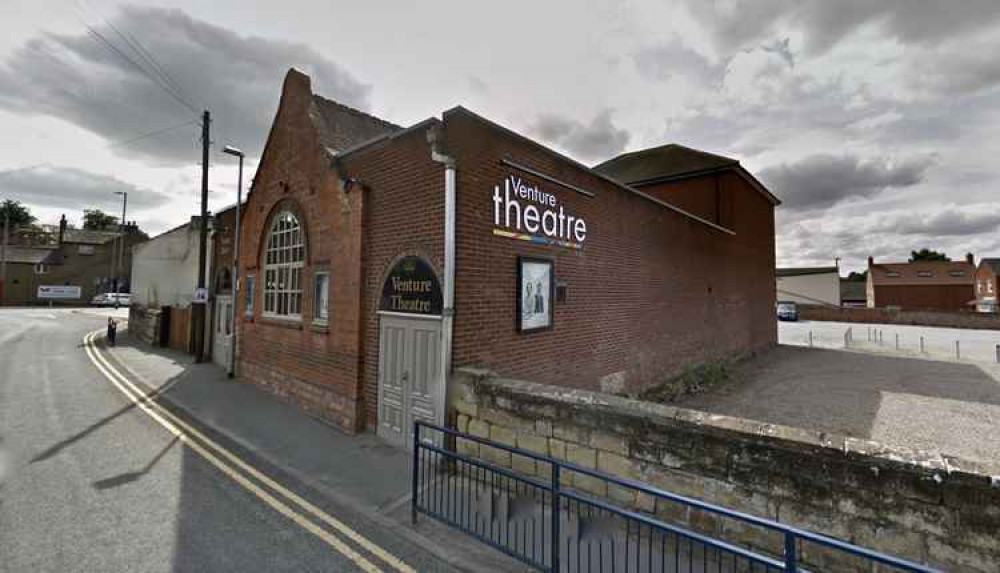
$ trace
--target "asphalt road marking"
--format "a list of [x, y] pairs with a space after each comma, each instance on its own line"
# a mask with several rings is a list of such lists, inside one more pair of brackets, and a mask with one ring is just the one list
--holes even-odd
[[134, 403], [203, 458], [277, 511], [320, 538], [336, 550], [350, 559], [364, 571], [380, 571], [380, 569], [341, 540], [254, 483], [228, 465], [208, 450], [205, 446], [218, 453], [242, 470], [306, 512], [312, 515], [401, 573], [416, 573], [414, 569], [398, 558], [290, 490], [260, 472], [227, 449], [212, 440], [165, 409], [122, 374], [108, 361], [94, 345], [93, 340], [103, 330], [97, 330], [84, 336], [84, 345], [88, 356], [100, 372]]

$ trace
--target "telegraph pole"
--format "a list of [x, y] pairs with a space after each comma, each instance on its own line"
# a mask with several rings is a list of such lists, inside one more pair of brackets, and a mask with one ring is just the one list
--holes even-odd
[[[210, 138], [210, 112], [206, 110], [203, 114], [202, 127], [202, 179], [198, 269], [197, 292], [201, 292], [205, 287], [206, 280], [207, 236], [208, 228], [207, 223], [208, 201], [208, 169]], [[195, 350], [195, 362], [204, 362], [206, 302], [197, 302], [192, 307], [193, 315]]]

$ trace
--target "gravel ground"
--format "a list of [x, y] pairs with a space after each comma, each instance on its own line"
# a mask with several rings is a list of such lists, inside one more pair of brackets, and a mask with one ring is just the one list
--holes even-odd
[[728, 381], [702, 394], [681, 399], [676, 405], [710, 412], [876, 440], [888, 444], [994, 463], [1000, 462], [1000, 368], [996, 364], [931, 360], [923, 358], [890, 356], [864, 352], [782, 346], [773, 351], [737, 366]]

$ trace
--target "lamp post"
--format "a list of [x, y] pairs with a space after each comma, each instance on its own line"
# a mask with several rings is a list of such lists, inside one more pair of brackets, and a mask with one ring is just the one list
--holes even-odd
[[239, 274], [238, 259], [240, 252], [240, 233], [242, 190], [242, 181], [244, 154], [241, 150], [231, 146], [226, 146], [222, 152], [237, 157], [239, 161], [237, 189], [237, 200], [236, 205], [232, 270], [232, 291], [231, 314], [232, 336], [228, 374], [230, 378], [235, 377], [235, 366], [238, 331], [237, 324], [237, 308], [239, 284]]
[[120, 291], [120, 273], [121, 275], [124, 260], [125, 240], [124, 236], [126, 211], [127, 207], [127, 191], [114, 191], [114, 194], [123, 196], [123, 201], [122, 216], [120, 220], [118, 240], [119, 243], [117, 251], [111, 254], [115, 259], [114, 266], [116, 270], [114, 276], [115, 307], [117, 308], [119, 299], [118, 295]]

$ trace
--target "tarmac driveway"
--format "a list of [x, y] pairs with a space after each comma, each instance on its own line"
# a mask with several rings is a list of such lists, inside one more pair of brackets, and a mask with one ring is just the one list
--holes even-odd
[[994, 364], [940, 361], [828, 349], [780, 346], [771, 352], [742, 364], [732, 371], [729, 380], [700, 395], [683, 398], [676, 405], [710, 412], [876, 440], [882, 443], [1000, 464], [1000, 367]]

